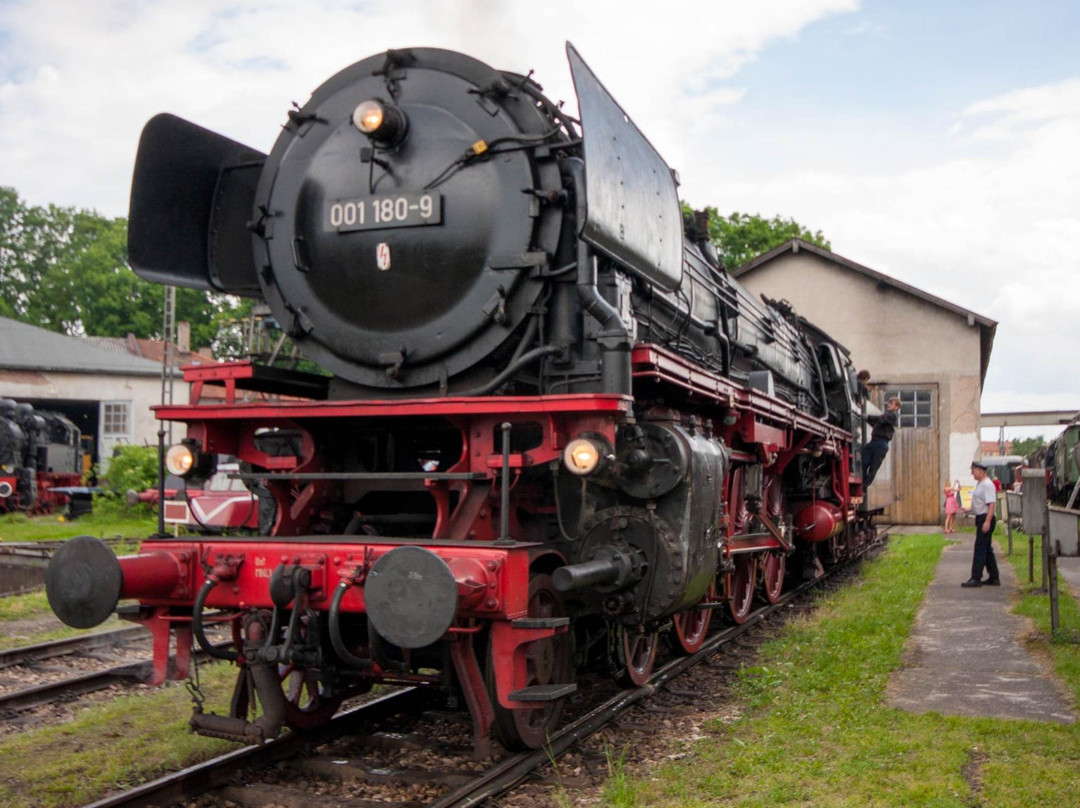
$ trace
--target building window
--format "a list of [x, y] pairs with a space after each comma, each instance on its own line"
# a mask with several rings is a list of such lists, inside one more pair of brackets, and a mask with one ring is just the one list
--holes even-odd
[[899, 417], [899, 427], [904, 428], [929, 428], [933, 427], [934, 398], [932, 389], [909, 389], [905, 390], [894, 389], [884, 391], [883, 406], [890, 398], [895, 397], [900, 398], [901, 406]]
[[108, 437], [121, 437], [126, 438], [130, 435], [129, 420], [129, 402], [105, 402], [103, 417], [103, 436]]

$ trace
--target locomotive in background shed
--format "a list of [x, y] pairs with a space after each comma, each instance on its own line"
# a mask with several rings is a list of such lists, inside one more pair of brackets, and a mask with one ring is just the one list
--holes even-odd
[[0, 399], [0, 513], [13, 512], [47, 513], [66, 508], [72, 517], [88, 512], [92, 507], [89, 493], [77, 489], [82, 489], [83, 461], [80, 430], [61, 413], [36, 409], [28, 403], [18, 403], [11, 399]]
[[[234, 454], [244, 466], [238, 477], [266, 491], [276, 506], [272, 528], [259, 537], [148, 538], [136, 556], [118, 559], [95, 539], [74, 539], [57, 553], [47, 575], [50, 604], [69, 625], [94, 626], [127, 597], [140, 602], [124, 614], [155, 632], [155, 678], [167, 676], [170, 633], [176, 636], [175, 676], [186, 676], [192, 642], [241, 666], [229, 716], [196, 713], [191, 724], [199, 733], [254, 742], [325, 722], [344, 698], [384, 681], [434, 687], [464, 697], [481, 749], [492, 731], [510, 749], [542, 746], [583, 668], [601, 669], [630, 684], [647, 681], [663, 636], [682, 654], [701, 648], [715, 611], [745, 621], [756, 595], [774, 603], [786, 580], [852, 553], [875, 535], [862, 503], [854, 372], [847, 351], [781, 301], [753, 300], [719, 263], [701, 215], [683, 219], [673, 172], [569, 44], [580, 120], [547, 99], [530, 76], [497, 71], [463, 54], [426, 48], [392, 51], [363, 60], [330, 79], [289, 117], [269, 156], [167, 114], [151, 119], [143, 133], [133, 181], [129, 241], [131, 264], [144, 279], [261, 298], [304, 353], [334, 374], [328, 378], [239, 363], [188, 369], [193, 404], [157, 407], [158, 418], [187, 424], [187, 437], [167, 452], [168, 471], [194, 480], [209, 475], [215, 454]], [[225, 609], [235, 648], [221, 652], [205, 640], [206, 608]], [[235, 391], [246, 387], [307, 399], [242, 403]], [[224, 384], [227, 403], [199, 403], [205, 384]]]

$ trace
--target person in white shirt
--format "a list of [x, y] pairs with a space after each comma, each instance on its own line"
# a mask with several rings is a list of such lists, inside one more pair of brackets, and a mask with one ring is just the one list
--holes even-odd
[[[979, 461], [974, 461], [971, 466], [972, 475], [977, 482], [971, 496], [971, 510], [975, 516], [975, 527], [976, 533], [971, 578], [960, 585], [964, 587], [979, 587], [983, 585], [1000, 586], [999, 572], [993, 549], [992, 537], [996, 524], [995, 510], [996, 504], [996, 489], [987, 473], [987, 467]], [[984, 567], [989, 576], [986, 580], [981, 579]]]

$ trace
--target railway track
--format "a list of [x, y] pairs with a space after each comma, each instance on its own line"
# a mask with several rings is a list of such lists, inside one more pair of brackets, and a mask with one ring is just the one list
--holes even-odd
[[[406, 687], [346, 710], [316, 732], [302, 735], [289, 735], [259, 747], [247, 747], [96, 802], [84, 808], [147, 808], [171, 805], [183, 799], [185, 805], [209, 808], [224, 800], [248, 808], [271, 805], [292, 808], [322, 808], [383, 806], [441, 808], [461, 808], [478, 805], [508, 791], [537, 769], [556, 760], [574, 746], [663, 689], [671, 690], [676, 679], [739, 641], [862, 558], [858, 558], [785, 594], [776, 604], [758, 609], [743, 623], [712, 634], [697, 654], [673, 659], [657, 669], [643, 686], [615, 691], [607, 679], [580, 688], [594, 697], [571, 706], [571, 720], [551, 736], [546, 748], [478, 762], [471, 757], [470, 725], [437, 708], [436, 693]], [[288, 767], [284, 772], [271, 770], [277, 763]]]
[[[48, 541], [0, 542], [0, 598], [14, 597], [39, 589], [44, 585], [44, 570], [56, 549], [65, 544], [63, 539]], [[125, 543], [134, 544], [140, 540], [117, 536], [100, 540], [108, 546], [114, 548]]]
[[[29, 558], [39, 558], [46, 559], [50, 558], [54, 550], [63, 544], [64, 539], [11, 542], [0, 541], [0, 557], [7, 556], [21, 556]], [[137, 543], [143, 539], [125, 537], [119, 535], [100, 539], [103, 543], [111, 547], [127, 543]]]
[[14, 666], [31, 664], [58, 657], [112, 647], [135, 640], [149, 638], [149, 632], [140, 625], [126, 628], [84, 635], [28, 646], [18, 647], [0, 651], [0, 670]]
[[150, 634], [141, 626], [126, 628], [0, 651], [0, 720], [9, 720], [22, 713], [56, 703], [67, 703], [82, 695], [97, 692], [118, 685], [128, 687], [143, 683], [150, 677], [153, 665], [149, 657]]

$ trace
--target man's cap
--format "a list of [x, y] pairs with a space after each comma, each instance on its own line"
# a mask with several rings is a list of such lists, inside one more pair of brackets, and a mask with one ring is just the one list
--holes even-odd
[[988, 470], [988, 466], [981, 461], [976, 460], [971, 463], [971, 468], [977, 468], [981, 469], [985, 471]]

